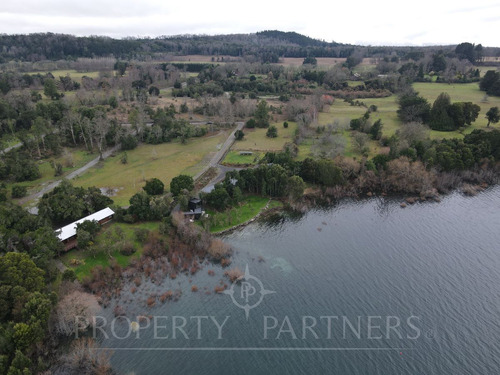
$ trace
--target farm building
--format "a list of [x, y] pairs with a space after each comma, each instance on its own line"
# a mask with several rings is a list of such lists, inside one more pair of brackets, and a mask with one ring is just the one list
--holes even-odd
[[57, 235], [60, 240], [64, 245], [64, 250], [67, 251], [77, 246], [77, 237], [76, 235], [77, 225], [85, 221], [97, 221], [100, 225], [104, 225], [112, 219], [114, 215], [114, 211], [108, 207], [106, 208], [65, 226], [61, 228], [56, 231]]

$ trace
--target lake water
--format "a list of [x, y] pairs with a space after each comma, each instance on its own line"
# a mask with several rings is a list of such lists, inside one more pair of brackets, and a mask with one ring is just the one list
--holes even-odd
[[[102, 338], [102, 346], [114, 348], [112, 364], [119, 373], [128, 374], [364, 374], [496, 374], [500, 370], [500, 188], [496, 187], [474, 197], [465, 197], [457, 193], [444, 197], [441, 203], [424, 202], [401, 209], [399, 200], [374, 198], [358, 201], [347, 200], [329, 208], [313, 210], [300, 217], [280, 217], [265, 223], [256, 223], [223, 238], [236, 250], [231, 267], [236, 266], [252, 275], [233, 288], [234, 295], [212, 293], [225, 272], [218, 266], [206, 265], [196, 275], [167, 280], [160, 286], [148, 286], [147, 292], [176, 288], [184, 292], [179, 301], [160, 304], [150, 310], [137, 301], [138, 295], [122, 297], [129, 317], [139, 314], [151, 315], [151, 326], [131, 335], [126, 322], [119, 322], [109, 339]], [[194, 283], [200, 288], [197, 293], [190, 292]], [[260, 296], [260, 289], [275, 292]], [[244, 304], [249, 304], [247, 320]], [[216, 322], [220, 325], [227, 319], [219, 332]], [[207, 275], [211, 268], [216, 276]], [[115, 338], [129, 335], [126, 339]]]

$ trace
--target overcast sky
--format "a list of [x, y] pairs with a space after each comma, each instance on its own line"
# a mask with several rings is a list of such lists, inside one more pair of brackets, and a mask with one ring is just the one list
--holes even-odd
[[440, 0], [392, 0], [322, 1], [318, 2], [254, 0], [250, 2], [222, 0], [97, 0], [72, 1], [68, 0], [12, 0], [3, 2], [0, 11], [0, 33], [12, 34], [17, 33], [50, 32], [78, 35], [105, 35], [116, 38], [131, 36], [151, 36], [187, 34], [210, 34], [251, 33], [264, 30], [296, 31], [308, 36], [329, 41], [368, 45], [409, 45], [454, 44], [466, 41], [487, 46], [500, 46], [500, 2], [496, 0], [455, 0], [451, 2]]

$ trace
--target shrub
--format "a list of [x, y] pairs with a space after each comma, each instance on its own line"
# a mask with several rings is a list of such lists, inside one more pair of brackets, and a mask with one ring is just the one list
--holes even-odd
[[129, 134], [121, 138], [121, 149], [124, 150], [132, 150], [136, 148], [138, 144], [138, 142], [137, 140], [133, 135]]
[[289, 125], [287, 121], [286, 120], [283, 124], [284, 129], [285, 128], [288, 128]]
[[12, 188], [12, 198], [20, 198], [24, 197], [27, 193], [27, 187], [19, 185], [13, 185]]
[[134, 234], [136, 239], [139, 243], [144, 244], [148, 238], [150, 232], [148, 229], [144, 228], [137, 228], [134, 230]]
[[62, 276], [62, 280], [67, 281], [72, 281], [76, 280], [76, 275], [73, 269], [67, 269], [63, 272]]
[[228, 267], [231, 263], [231, 259], [229, 258], [222, 258], [221, 261], [221, 266], [224, 267]]
[[135, 247], [134, 246], [131, 242], [127, 241], [120, 246], [120, 251], [119, 249], [120, 254], [125, 256], [129, 256], [135, 253], [136, 251]]
[[230, 254], [231, 251], [231, 247], [227, 244], [222, 241], [222, 240], [215, 238], [214, 240], [213, 238], [208, 249], [208, 253], [214, 258], [217, 259], [221, 259], [225, 257]]
[[148, 307], [153, 307], [156, 303], [156, 297], [154, 296], [150, 296], [149, 298], [148, 296], [147, 303], [146, 301]]
[[256, 124], [255, 119], [251, 118], [252, 119], [248, 120], [245, 126], [247, 128], [255, 128]]
[[108, 103], [112, 108], [117, 108], [118, 106], [118, 101], [116, 97], [114, 96], [113, 96], [109, 98]]
[[54, 176], [57, 177], [62, 175], [63, 173], [63, 168], [62, 164], [58, 163], [57, 162], [54, 166]]
[[276, 138], [278, 135], [277, 129], [275, 125], [269, 127], [266, 133], [266, 136], [270, 138]]
[[224, 275], [229, 278], [229, 280], [233, 283], [237, 281], [238, 281], [239, 278], [243, 277], [244, 273], [237, 267], [236, 267], [225, 272]]
[[215, 292], [221, 294], [219, 293], [223, 293], [226, 288], [226, 286], [224, 285], [217, 285], [214, 289]]
[[245, 134], [244, 133], [242, 130], [237, 130], [235, 133], [235, 139], [237, 140], [241, 140], [243, 139]]
[[173, 292], [171, 291], [167, 291], [160, 295], [159, 299], [161, 303], [163, 303], [167, 300], [171, 300], [173, 297]]

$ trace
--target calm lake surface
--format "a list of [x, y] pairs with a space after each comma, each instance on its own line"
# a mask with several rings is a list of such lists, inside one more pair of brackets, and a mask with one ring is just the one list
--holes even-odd
[[[254, 305], [246, 319], [245, 310], [234, 304], [230, 295], [213, 293], [214, 288], [224, 276], [220, 266], [207, 265], [195, 275], [166, 280], [160, 285], [144, 285], [142, 294], [124, 295], [119, 303], [126, 307], [128, 318], [137, 315], [167, 316], [156, 320], [156, 339], [153, 318], [150, 327], [131, 334], [126, 321], [118, 322], [108, 340], [102, 336], [102, 346], [113, 348], [112, 365], [121, 374], [373, 374], [494, 374], [500, 371], [500, 188], [496, 187], [474, 197], [465, 197], [457, 193], [444, 197], [441, 203], [418, 203], [403, 209], [399, 206], [400, 200], [375, 198], [359, 201], [344, 201], [329, 208], [313, 210], [300, 217], [281, 217], [266, 223], [256, 223], [223, 238], [236, 250], [231, 267], [237, 266], [243, 271], [248, 264], [249, 273], [261, 282], [263, 289], [275, 292], [264, 295], [258, 305], [260, 285], [253, 278], [233, 287], [235, 302]], [[148, 310], [144, 302], [150, 292], [160, 293], [167, 289], [181, 289], [184, 295], [176, 302], [166, 302]], [[227, 319], [220, 333], [213, 319], [220, 324]], [[190, 292], [193, 284], [198, 286], [199, 292]], [[104, 312], [112, 320], [111, 307]], [[173, 330], [173, 321], [181, 329]], [[208, 270], [214, 270], [215, 276], [208, 275]], [[126, 339], [114, 338], [129, 335]]]

